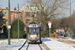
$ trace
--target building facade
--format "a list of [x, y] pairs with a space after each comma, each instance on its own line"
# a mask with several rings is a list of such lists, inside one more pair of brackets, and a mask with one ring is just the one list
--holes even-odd
[[[23, 6], [23, 9], [20, 9], [19, 12], [19, 19], [21, 19], [25, 25], [25, 26], [30, 23], [34, 21], [35, 22], [37, 22], [38, 19], [35, 17], [39, 17], [36, 15], [40, 14], [40, 10], [38, 10], [38, 9], [35, 5], [31, 4], [33, 5], [29, 5]], [[12, 24], [13, 21], [18, 18], [18, 11], [15, 7], [13, 11], [10, 11], [10, 23]], [[5, 16], [3, 18], [7, 20], [6, 24], [5, 24], [8, 29], [8, 9], [0, 9], [1, 12], [2, 10], [5, 14]], [[25, 29], [26, 31], [26, 28]]]
[[[10, 11], [10, 23], [11, 25], [13, 21], [18, 18], [18, 10], [12, 10], [14, 11]], [[8, 28], [8, 9], [0, 9], [1, 12], [2, 10], [5, 15], [2, 17], [7, 20], [5, 24], [2, 25], [5, 26]], [[19, 12], [19, 18], [22, 19], [21, 16], [22, 18], [21, 13], [21, 12]]]
[[[21, 14], [22, 12], [22, 18], [23, 16], [22, 21], [24, 22], [25, 26], [30, 23], [32, 22], [36, 22], [36, 24], [38, 19], [37, 18], [38, 16], [36, 15], [40, 14], [40, 10], [36, 9], [38, 8], [34, 6], [36, 5], [27, 5], [22, 7], [24, 8], [22, 9], [20, 9]], [[26, 31], [26, 28], [25, 29]]]
[[37, 20], [37, 18], [36, 18], [39, 13], [40, 15], [40, 10], [38, 10], [36, 6], [33, 4], [31, 5], [27, 5], [22, 7], [24, 8], [19, 11], [23, 14], [23, 19], [22, 19], [25, 25], [26, 25], [34, 21], [35, 23]]
[[[12, 24], [13, 21], [18, 18], [18, 10], [12, 10], [14, 11], [10, 11], [10, 23]], [[21, 12], [19, 12], [19, 17], [20, 21], [21, 19], [22, 15], [21, 17]]]

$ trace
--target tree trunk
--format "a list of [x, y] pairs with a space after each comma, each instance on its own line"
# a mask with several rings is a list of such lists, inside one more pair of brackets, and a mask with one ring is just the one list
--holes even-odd
[[46, 30], [46, 26], [44, 24], [44, 29], [42, 30]]

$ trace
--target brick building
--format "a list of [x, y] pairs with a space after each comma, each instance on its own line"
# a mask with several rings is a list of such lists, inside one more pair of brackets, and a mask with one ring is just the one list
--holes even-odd
[[[18, 18], [18, 10], [13, 9], [15, 10], [11, 11], [10, 12], [10, 23], [12, 24], [13, 21]], [[8, 9], [0, 9], [1, 12], [2, 10], [5, 15], [2, 17], [7, 20], [7, 22], [4, 24], [2, 25], [8, 27], [8, 13]], [[21, 20], [21, 12], [19, 12], [19, 17]]]
[[[35, 22], [39, 19], [36, 18], [39, 13], [40, 15], [40, 10], [38, 10], [36, 6], [32, 4], [33, 5], [29, 5], [23, 6], [23, 9], [20, 9], [19, 12], [19, 17], [23, 22], [25, 25], [25, 26], [31, 22], [35, 21], [33, 22]], [[10, 23], [12, 24], [13, 21], [18, 18], [18, 11], [15, 7], [13, 11], [12, 9], [10, 12]], [[7, 20], [6, 24], [5, 24], [7, 28], [8, 26], [8, 9], [4, 9], [0, 9], [0, 11], [3, 10], [3, 11], [5, 14], [5, 16], [3, 18]]]
[[[10, 23], [12, 24], [13, 21], [18, 18], [18, 10], [14, 9], [15, 10], [10, 11]], [[21, 12], [19, 12], [19, 19], [22, 19], [21, 16], [22, 18], [21, 13]]]

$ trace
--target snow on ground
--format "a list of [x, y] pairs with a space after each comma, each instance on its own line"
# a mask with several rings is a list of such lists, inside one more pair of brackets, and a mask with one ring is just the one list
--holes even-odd
[[[58, 41], [58, 40], [52, 38], [50, 41], [49, 38], [42, 38], [41, 41], [42, 39], [43, 43], [47, 45], [47, 47], [51, 49], [52, 50], [75, 50], [74, 46], [73, 48], [72, 45], [63, 43]], [[11, 39], [11, 45], [8, 45], [8, 40], [0, 40], [0, 50], [17, 50], [22, 46], [26, 39]], [[39, 46], [36, 44], [30, 44], [28, 50], [40, 50]], [[28, 44], [26, 44], [22, 49], [22, 50], [26, 50]], [[75, 41], [72, 39], [71, 39], [71, 40]], [[45, 50], [44, 48], [43, 50]], [[69, 38], [69, 40], [70, 40], [70, 39]]]
[[[11, 39], [10, 41], [10, 45], [19, 45], [23, 44], [26, 40], [27, 39]], [[8, 42], [8, 40], [0, 40], [0, 47], [7, 46], [8, 45], [9, 47]]]
[[50, 42], [48, 38], [46, 38], [46, 40], [45, 38], [43, 42], [48, 46], [46, 47], [50, 48], [52, 50], [75, 50], [74, 46], [73, 48], [72, 45], [66, 44], [58, 41], [54, 39], [51, 39]]
[[75, 39], [69, 38], [71, 37], [61, 37], [57, 39], [61, 40], [70, 41], [74, 41], [75, 43]]
[[[8, 45], [8, 40], [0, 40], [0, 50], [18, 50], [23, 44], [26, 40], [27, 39], [11, 39], [11, 45]], [[28, 50], [40, 50], [40, 46], [39, 48], [38, 44], [29, 44], [29, 46]], [[21, 50], [26, 50], [28, 43], [27, 45], [27, 42]], [[42, 46], [43, 49], [44, 50], [45, 50], [44, 46], [43, 48]], [[39, 45], [43, 46], [41, 44]]]
[[[28, 50], [40, 50], [40, 46], [39, 48], [38, 44], [29, 44], [29, 46]], [[13, 47], [1, 48], [0, 50], [17, 50], [22, 46], [11, 46]], [[27, 44], [21, 49], [22, 50], [26, 50], [27, 46]], [[43, 50], [45, 50], [44, 47]]]
[[18, 50], [18, 47], [19, 49], [22, 45], [26, 40], [27, 39], [11, 39], [10, 41], [10, 45], [8, 45], [8, 40], [0, 40], [0, 50]]
[[[54, 40], [60, 40], [61, 41], [62, 40], [70, 42], [75, 42], [75, 39], [70, 38], [72, 37], [66, 37], [62, 36], [57, 39]], [[75, 46], [75, 44], [71, 44], [69, 45]]]

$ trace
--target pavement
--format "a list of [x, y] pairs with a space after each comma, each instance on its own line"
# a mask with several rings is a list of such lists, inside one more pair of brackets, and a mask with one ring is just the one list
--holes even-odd
[[[50, 41], [46, 41], [49, 39], [50, 38], [46, 38], [45, 41], [42, 42], [47, 45], [47, 47], [51, 50], [75, 50], [75, 49], [72, 45], [68, 44], [58, 41], [58, 39], [53, 39], [52, 37]], [[70, 40], [75, 41], [73, 39]], [[66, 39], [69, 40], [71, 39]], [[75, 44], [74, 43], [74, 45], [75, 45]], [[47, 39], [47, 40], [46, 40], [46, 39]]]

